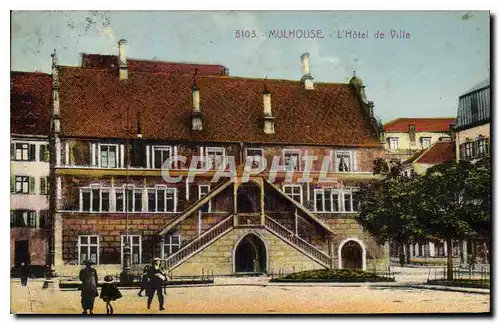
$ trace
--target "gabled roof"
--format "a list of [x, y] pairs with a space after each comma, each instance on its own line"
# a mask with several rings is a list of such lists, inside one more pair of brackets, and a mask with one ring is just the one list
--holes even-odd
[[[256, 79], [222, 76], [199, 75], [196, 82], [200, 92], [200, 104], [203, 117], [203, 131], [192, 131], [189, 118], [192, 111], [192, 95], [193, 75], [129, 72], [127, 80], [119, 80], [116, 71], [70, 67], [61, 67], [59, 72], [61, 117], [61, 136], [70, 137], [105, 138], [125, 138], [131, 135], [127, 131], [127, 115], [132, 133], [140, 115], [143, 139], [203, 141], [208, 142], [236, 142], [362, 146], [381, 147], [380, 142], [353, 88], [347, 84], [317, 83], [314, 90], [308, 90], [298, 81]], [[272, 111], [275, 121], [275, 134], [265, 134], [263, 130], [263, 92], [265, 84], [271, 93]]]
[[455, 125], [456, 119], [452, 117], [445, 118], [398, 118], [384, 124], [384, 132], [409, 132], [409, 125], [415, 125], [415, 132], [448, 132], [450, 129], [450, 124]]
[[441, 141], [435, 143], [418, 158], [414, 163], [431, 164], [436, 165], [444, 163], [451, 160], [455, 160], [455, 149], [454, 142], [447, 142]]
[[416, 153], [411, 157], [404, 161], [403, 165], [414, 164], [412, 163], [427, 164], [438, 165], [446, 162], [455, 159], [455, 143], [450, 141], [438, 141], [428, 148], [424, 150], [420, 151]]
[[[227, 69], [225, 66], [213, 64], [199, 64], [193, 63], [173, 62], [150, 60], [127, 59], [129, 71], [136, 72], [165, 73], [188, 74], [195, 74], [195, 72], [199, 75], [227, 75]], [[118, 60], [117, 55], [83, 54], [82, 55], [82, 67], [86, 68], [101, 69], [116, 69]]]
[[17, 72], [12, 71], [11, 74], [11, 89], [10, 130], [11, 134], [28, 135], [49, 135], [50, 130], [51, 88], [52, 80], [50, 75], [45, 73]]

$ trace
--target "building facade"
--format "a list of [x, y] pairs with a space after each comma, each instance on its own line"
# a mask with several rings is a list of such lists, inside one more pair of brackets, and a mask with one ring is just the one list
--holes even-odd
[[17, 266], [22, 262], [37, 266], [45, 266], [48, 262], [48, 241], [51, 230], [49, 206], [50, 185], [49, 176], [49, 133], [51, 78], [49, 74], [39, 73], [11, 72], [11, 118], [10, 171], [11, 176], [10, 215], [10, 228], [11, 252], [10, 263], [11, 267]]
[[444, 141], [451, 140], [452, 136], [451, 131], [455, 124], [455, 118], [398, 118], [390, 122], [384, 124], [383, 141], [387, 160], [396, 159], [402, 161], [410, 158], [416, 153], [429, 148], [435, 143], [439, 141]]
[[388, 264], [388, 246], [381, 246], [354, 220], [359, 204], [357, 193], [360, 182], [373, 179], [373, 160], [385, 156], [379, 130], [373, 115], [373, 103], [366, 100], [363, 82], [354, 76], [348, 84], [314, 83], [309, 70], [309, 55], [302, 56], [302, 77], [301, 81], [254, 79], [199, 72], [201, 68], [195, 66], [193, 73], [167, 73], [131, 71], [125, 52], [125, 43], [121, 42], [114, 66], [82, 67], [59, 66], [54, 54], [52, 80], [52, 126], [55, 221], [55, 266], [59, 273], [75, 272], [86, 259], [93, 260], [99, 268], [117, 272], [122, 267], [125, 243], [130, 244], [133, 268], [140, 268], [158, 255], [175, 275], [200, 275], [209, 271], [217, 275], [331, 268], [381, 269]]
[[485, 80], [468, 91], [463, 95], [459, 97], [456, 131], [456, 156], [457, 160], [466, 160], [474, 162], [485, 157], [490, 156], [490, 123], [491, 119], [490, 92], [490, 80]]

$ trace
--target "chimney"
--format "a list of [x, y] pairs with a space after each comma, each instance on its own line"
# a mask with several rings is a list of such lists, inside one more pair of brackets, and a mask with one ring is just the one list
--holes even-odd
[[267, 134], [273, 134], [275, 133], [274, 126], [274, 117], [272, 116], [271, 99], [271, 94], [269, 90], [267, 88], [267, 82], [264, 87], [263, 96], [264, 118], [264, 132]]
[[409, 135], [410, 141], [411, 143], [415, 143], [416, 139], [416, 132], [415, 125], [413, 124], [409, 124]]
[[192, 88], [192, 99], [193, 103], [191, 115], [192, 129], [194, 131], [199, 131], [203, 130], [203, 124], [202, 126], [203, 117], [200, 108], [200, 98], [199, 89], [196, 82], [196, 78], [197, 70], [195, 73], [195, 77], [194, 82]]
[[53, 52], [55, 53], [51, 54], [52, 60], [52, 110], [53, 126], [53, 130], [56, 136], [60, 133], [60, 110], [59, 91], [60, 85], [58, 75], [58, 60], [55, 48]]
[[118, 42], [119, 48], [118, 62], [119, 70], [119, 76], [120, 80], [127, 80], [128, 78], [128, 68], [126, 56], [125, 46], [128, 42], [124, 39], [122, 39]]
[[301, 58], [302, 74], [301, 82], [303, 83], [306, 90], [313, 90], [314, 88], [313, 77], [311, 76], [310, 69], [310, 54], [308, 53], [304, 53], [300, 58]]

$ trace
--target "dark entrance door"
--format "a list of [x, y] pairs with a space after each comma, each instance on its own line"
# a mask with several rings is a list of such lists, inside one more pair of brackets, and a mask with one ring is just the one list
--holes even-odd
[[29, 264], [30, 263], [29, 256], [30, 258], [29, 251], [29, 241], [27, 240], [23, 240], [21, 241], [16, 241], [15, 244], [15, 264], [18, 265], [22, 262]]
[[238, 273], [246, 272], [247, 273], [263, 273], [267, 271], [266, 267], [267, 261], [266, 251], [264, 243], [262, 242], [260, 238], [253, 234], [249, 234], [241, 240], [236, 249], [235, 256], [235, 271]]
[[342, 266], [343, 269], [363, 269], [362, 253], [362, 249], [359, 243], [355, 241], [347, 241], [343, 246], [341, 250]]

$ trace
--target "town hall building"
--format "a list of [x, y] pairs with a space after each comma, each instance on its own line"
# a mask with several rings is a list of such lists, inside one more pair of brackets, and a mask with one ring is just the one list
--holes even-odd
[[[58, 65], [57, 54], [53, 54], [51, 133], [54, 160], [52, 168], [54, 215], [54, 260], [56, 270], [65, 273], [77, 271], [85, 260], [92, 260], [98, 269], [119, 271], [124, 261], [124, 246], [130, 246], [132, 268], [139, 269], [156, 257], [163, 259], [169, 271], [179, 276], [198, 275], [209, 272], [215, 275], [227, 275], [330, 268], [386, 269], [388, 263], [388, 246], [378, 244], [355, 220], [360, 204], [358, 192], [360, 183], [378, 178], [373, 173], [373, 160], [384, 157], [384, 147], [380, 140], [380, 130], [373, 113], [374, 103], [367, 100], [362, 80], [355, 76], [347, 83], [315, 83], [309, 68], [309, 53], [301, 56], [302, 74], [300, 80], [259, 79], [229, 76], [226, 67], [215, 65], [177, 65], [167, 62], [132, 60], [125, 56], [126, 41], [120, 41], [118, 56], [84, 55], [81, 67]], [[245, 163], [249, 157], [263, 159], [266, 167], [244, 180]], [[217, 177], [218, 172], [230, 169], [227, 161], [234, 161], [233, 177]], [[166, 171], [175, 181], [165, 181]], [[331, 162], [324, 168], [324, 158]]]

